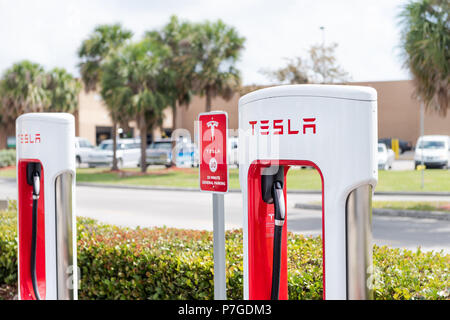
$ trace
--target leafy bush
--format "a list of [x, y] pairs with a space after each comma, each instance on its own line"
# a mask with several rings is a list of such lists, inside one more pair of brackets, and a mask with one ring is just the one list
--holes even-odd
[[[212, 233], [205, 232], [164, 228], [144, 229], [136, 229], [122, 228], [100, 224], [90, 219], [80, 218], [78, 222], [78, 264], [81, 270], [81, 284], [79, 292], [79, 299], [213, 299], [213, 260]], [[449, 272], [450, 256], [440, 253], [402, 250], [374, 246], [375, 282], [375, 299], [449, 299]], [[290, 234], [288, 243], [290, 255], [289, 260], [289, 299], [322, 299], [322, 272], [321, 239]], [[15, 230], [15, 211], [0, 213], [0, 285], [4, 283], [11, 284], [17, 282]], [[227, 232], [226, 236], [227, 254], [227, 293], [229, 299], [243, 299], [242, 231], [236, 230]]]
[[0, 150], [0, 168], [16, 165], [16, 150], [10, 149], [3, 149], [5, 150]]
[[17, 282], [17, 252], [18, 248], [16, 236], [17, 222], [17, 216], [16, 211], [12, 210], [8, 210], [7, 212], [1, 212], [0, 215], [0, 284], [13, 284]]

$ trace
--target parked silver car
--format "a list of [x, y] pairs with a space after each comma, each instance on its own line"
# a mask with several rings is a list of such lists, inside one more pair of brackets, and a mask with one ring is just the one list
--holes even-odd
[[160, 140], [156, 140], [147, 148], [146, 153], [146, 159], [147, 165], [163, 165], [169, 168], [173, 165], [172, 160], [172, 141], [169, 139], [164, 139]]
[[[132, 167], [136, 167], [139, 165], [140, 157], [140, 139], [118, 139], [117, 143], [117, 147], [116, 154], [118, 166], [120, 168]], [[88, 163], [89, 167], [106, 166], [111, 166], [113, 158], [113, 140], [104, 140], [101, 144], [90, 153], [87, 163]]]
[[84, 163], [88, 163], [89, 156], [92, 152], [94, 150], [94, 146], [87, 139], [79, 137], [75, 137], [75, 146], [76, 162], [76, 166], [79, 167]]

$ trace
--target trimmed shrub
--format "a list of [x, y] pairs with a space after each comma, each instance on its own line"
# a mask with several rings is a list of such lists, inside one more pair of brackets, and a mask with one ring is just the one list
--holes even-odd
[[12, 210], [8, 210], [7, 212], [0, 212], [0, 284], [13, 284], [17, 282], [17, 254], [18, 246], [16, 237], [17, 221], [17, 216], [16, 211]]
[[5, 150], [0, 150], [0, 168], [2, 168], [15, 165], [16, 163], [16, 150], [12, 149], [3, 149]]
[[[165, 228], [143, 229], [130, 229], [100, 224], [90, 219], [78, 219], [78, 265], [81, 270], [81, 280], [79, 294], [79, 299], [213, 299], [213, 258], [212, 233], [206, 232]], [[449, 272], [450, 256], [441, 253], [403, 250], [374, 246], [374, 261], [375, 271], [374, 278], [376, 299], [449, 299]], [[322, 247], [320, 238], [307, 238], [300, 235], [290, 234], [288, 243], [289, 251], [289, 299], [322, 299]], [[17, 282], [16, 251], [15, 211], [0, 214], [0, 285], [4, 283], [11, 284]], [[236, 230], [226, 232], [227, 260], [227, 293], [229, 299], [243, 299], [243, 272], [242, 231]]]

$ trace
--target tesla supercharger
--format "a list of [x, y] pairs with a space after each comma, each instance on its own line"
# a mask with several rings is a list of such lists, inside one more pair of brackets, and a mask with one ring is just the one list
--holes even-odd
[[287, 236], [287, 226], [289, 213], [286, 209], [286, 173], [294, 166], [311, 166], [320, 173], [322, 185], [323, 286], [325, 299], [371, 299], [373, 295], [371, 288], [372, 256], [371, 231], [371, 199], [378, 177], [376, 153], [377, 139], [377, 94], [375, 90], [367, 87], [320, 85], [294, 85], [262, 89], [243, 96], [239, 102], [239, 151], [240, 163], [239, 172], [244, 204], [244, 299], [288, 299]]
[[75, 135], [74, 118], [71, 114], [57, 113], [31, 113], [20, 116], [16, 122], [17, 168], [18, 198], [18, 237], [19, 241], [18, 252], [19, 298], [23, 300], [66, 300], [77, 299], [76, 227], [74, 207], [75, 175]]

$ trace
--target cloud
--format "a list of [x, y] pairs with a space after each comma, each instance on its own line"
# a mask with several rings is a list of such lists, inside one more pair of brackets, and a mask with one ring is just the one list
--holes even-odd
[[222, 19], [227, 23], [236, 27], [240, 34], [246, 37], [246, 45], [239, 64], [245, 84], [256, 83], [267, 83], [268, 79], [260, 73], [260, 69], [272, 69], [282, 66], [284, 62], [283, 58], [304, 55], [311, 45], [322, 41], [322, 34], [319, 27], [325, 25], [325, 38], [327, 42], [337, 42], [339, 46], [337, 53], [338, 59], [343, 68], [349, 71], [355, 81], [371, 80], [404, 79], [409, 76], [402, 68], [394, 48], [398, 45], [398, 30], [395, 20], [399, 4], [406, 1], [372, 0], [361, 1], [357, 0], [334, 1], [330, 0], [310, 1], [300, 1], [288, 0], [268, 1], [252, 0], [236, 2], [223, 0], [152, 1], [144, 0], [130, 0], [126, 1], [114, 0], [42, 0], [38, 1], [20, 0], [0, 0], [0, 38], [2, 42], [0, 53], [0, 73], [15, 62], [26, 59], [41, 63], [47, 68], [59, 66], [67, 69], [72, 73], [78, 76], [76, 52], [81, 42], [97, 24], [120, 22], [135, 33], [136, 40], [147, 30], [160, 27], [166, 23], [170, 15], [175, 14], [184, 19], [197, 21]]

